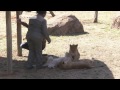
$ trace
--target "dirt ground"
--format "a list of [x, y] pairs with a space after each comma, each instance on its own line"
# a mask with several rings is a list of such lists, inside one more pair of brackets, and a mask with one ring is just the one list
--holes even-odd
[[[0, 15], [0, 24], [1, 22], [0, 31], [0, 79], [120, 79], [120, 59], [119, 61], [120, 53], [120, 32], [119, 30], [115, 30], [110, 28], [113, 18], [120, 14], [118, 13], [120, 12], [110, 11], [100, 11], [99, 14], [99, 23], [93, 23], [94, 11], [55, 11], [55, 14], [58, 15], [62, 13], [70, 13], [76, 16], [83, 24], [85, 30], [88, 34], [79, 35], [75, 36], [59, 36], [61, 37], [54, 36], [50, 36], [52, 40], [52, 44], [47, 44], [47, 46], [43, 53], [53, 55], [59, 56], [63, 56], [65, 52], [69, 50], [69, 44], [79, 44], [78, 50], [79, 50], [82, 59], [88, 59], [95, 58], [95, 64], [96, 68], [88, 69], [89, 70], [84, 69], [80, 70], [79, 69], [69, 70], [61, 70], [57, 68], [55, 69], [50, 69], [46, 68], [37, 70], [34, 69], [30, 70], [25, 69], [25, 63], [27, 59], [28, 53], [28, 51], [23, 49], [23, 56], [21, 57], [17, 56], [17, 37], [16, 39], [17, 34], [16, 25], [15, 12], [12, 12], [12, 26], [13, 48], [12, 46], [13, 52], [12, 51], [13, 57], [13, 74], [9, 75], [7, 73], [7, 66], [6, 37], [6, 32], [5, 25], [6, 27], [5, 20], [5, 12], [1, 10]], [[33, 13], [26, 13], [22, 16], [25, 16], [21, 19], [24, 21], [28, 21], [27, 15], [30, 14], [29, 16], [35, 14]], [[26, 28], [22, 27], [22, 38], [25, 37], [27, 30]], [[50, 19], [51, 15], [48, 13], [46, 19]], [[98, 67], [102, 65], [104, 67]]]

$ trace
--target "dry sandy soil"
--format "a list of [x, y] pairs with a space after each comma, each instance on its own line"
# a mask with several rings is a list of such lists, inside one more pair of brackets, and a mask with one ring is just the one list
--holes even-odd
[[[34, 69], [30, 70], [26, 70], [24, 66], [27, 59], [28, 53], [28, 51], [23, 49], [23, 56], [21, 57], [17, 56], [17, 51], [16, 24], [16, 19], [15, 12], [12, 12], [12, 26], [13, 48], [12, 46], [13, 52], [12, 51], [13, 57], [13, 74], [8, 76], [7, 71], [7, 65], [6, 46], [6, 32], [5, 25], [6, 27], [5, 20], [5, 12], [1, 10], [0, 15], [0, 24], [1, 22], [0, 31], [0, 78], [3, 79], [120, 79], [120, 52], [120, 32], [119, 30], [111, 29], [110, 26], [113, 20], [118, 14], [119, 16], [119, 12], [111, 11], [100, 11], [99, 14], [99, 23], [93, 23], [94, 11], [55, 11], [55, 14], [58, 15], [62, 13], [70, 13], [76, 16], [83, 24], [85, 30], [88, 34], [79, 35], [75, 36], [59, 36], [61, 37], [54, 36], [50, 36], [52, 40], [51, 44], [47, 44], [47, 46], [43, 53], [53, 55], [59, 56], [63, 56], [65, 52], [69, 50], [69, 44], [79, 44], [79, 45], [78, 49], [81, 54], [81, 58], [84, 59], [89, 59], [94, 58], [96, 59], [95, 63], [96, 67], [88, 70], [85, 69], [81, 70], [78, 69], [74, 70], [61, 70], [57, 68], [55, 69], [50, 69], [46, 68], [37, 70], [37, 71]], [[24, 13], [22, 20], [24, 21], [28, 21], [28, 17], [27, 19], [26, 16], [35, 14], [34, 12], [32, 13]], [[22, 28], [22, 34], [23, 38], [24, 38], [27, 31], [27, 29], [23, 27]], [[51, 16], [48, 12], [46, 19], [50, 19], [52, 17]], [[103, 65], [103, 68], [98, 66]], [[25, 42], [24, 40], [22, 41]]]

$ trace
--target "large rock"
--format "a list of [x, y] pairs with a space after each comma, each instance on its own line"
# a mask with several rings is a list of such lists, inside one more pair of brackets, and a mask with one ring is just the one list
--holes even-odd
[[84, 29], [83, 26], [79, 20], [73, 15], [67, 15], [63, 14], [65, 15], [59, 15], [52, 18], [48, 20], [48, 31], [50, 35], [68, 35], [79, 34], [84, 33]]
[[120, 29], [120, 16], [119, 16], [117, 17], [113, 20], [113, 22], [111, 28], [113, 28]]

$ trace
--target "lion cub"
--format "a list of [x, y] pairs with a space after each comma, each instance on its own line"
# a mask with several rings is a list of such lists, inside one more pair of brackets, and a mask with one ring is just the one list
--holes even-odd
[[70, 69], [91, 69], [93, 67], [89, 64], [91, 63], [82, 62], [79, 60], [75, 62], [71, 61], [70, 61], [66, 63], [63, 61], [59, 63], [58, 67], [61, 69], [67, 70]]
[[79, 60], [80, 56], [80, 54], [77, 47], [78, 47], [78, 43], [77, 45], [70, 45], [69, 54], [71, 55], [72, 59], [72, 61], [76, 61]]
[[47, 66], [49, 68], [54, 68], [58, 66], [59, 64], [59, 63], [63, 62], [66, 63], [70, 61], [71, 61], [71, 57], [70, 57], [69, 53], [66, 52], [64, 57], [55, 58], [55, 60], [52, 56], [48, 57], [48, 58], [47, 62], [42, 66]]

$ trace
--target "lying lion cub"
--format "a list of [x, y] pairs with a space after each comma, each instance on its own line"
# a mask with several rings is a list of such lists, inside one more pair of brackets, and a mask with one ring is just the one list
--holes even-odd
[[47, 62], [42, 66], [47, 66], [49, 68], [53, 68], [58, 67], [59, 63], [63, 62], [66, 63], [70, 61], [71, 61], [71, 57], [70, 57], [69, 53], [66, 52], [65, 55], [65, 57], [62, 57], [56, 58], [55, 59], [51, 56], [50, 58], [49, 56]]
[[63, 61], [59, 63], [58, 67], [61, 69], [88, 69], [93, 68], [91, 64], [90, 63], [82, 62], [79, 60], [74, 62], [72, 61], [70, 61], [66, 63]]

